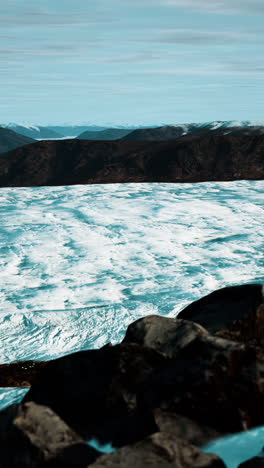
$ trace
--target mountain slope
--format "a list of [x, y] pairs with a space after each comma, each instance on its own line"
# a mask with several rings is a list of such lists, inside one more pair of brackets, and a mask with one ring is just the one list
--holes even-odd
[[186, 135], [201, 136], [205, 136], [210, 133], [219, 134], [219, 135], [243, 133], [249, 135], [253, 133], [260, 134], [264, 134], [264, 122], [244, 121], [214, 121], [216, 122], [202, 123], [203, 124], [198, 123], [184, 124], [163, 126], [155, 128], [142, 129], [138, 129], [131, 132], [122, 139], [137, 141], [164, 141], [173, 140]]
[[5, 153], [7, 152], [25, 145], [33, 143], [35, 140], [32, 139], [19, 134], [11, 130], [4, 128], [0, 127], [0, 153]]
[[129, 134], [133, 130], [131, 129], [110, 128], [105, 130], [97, 131], [87, 131], [82, 133], [77, 137], [78, 139], [87, 140], [116, 140], [124, 137]]
[[93, 125], [75, 125], [77, 126], [71, 125], [62, 125], [54, 126], [50, 125], [52, 126], [48, 126], [48, 128], [54, 131], [59, 133], [65, 137], [76, 137], [82, 133], [88, 131], [94, 132], [98, 132], [102, 130], [105, 130], [105, 127]]
[[1, 157], [0, 162], [0, 186], [11, 186], [65, 185], [93, 183], [156, 182], [192, 182], [216, 180], [220, 181], [246, 179], [255, 179], [259, 180], [264, 178], [264, 135], [212, 135], [205, 137], [191, 138], [165, 142], [136, 142], [121, 140], [112, 142], [108, 141], [67, 140], [51, 141], [43, 141], [20, 148]]
[[49, 128], [50, 127], [40, 126], [27, 125], [21, 124], [11, 123], [6, 125], [2, 125], [4, 129], [5, 128], [15, 131], [15, 132], [28, 137], [36, 139], [61, 138], [63, 137], [63, 135]]

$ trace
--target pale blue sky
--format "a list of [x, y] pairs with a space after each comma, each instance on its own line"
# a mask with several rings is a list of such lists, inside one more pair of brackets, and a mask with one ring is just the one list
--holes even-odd
[[27, 121], [40, 124], [79, 123], [92, 123], [106, 125], [178, 123], [200, 121], [244, 119], [264, 119], [263, 107], [264, 71], [263, 51], [264, 47], [264, 0], [36, 0], [0, 0], [0, 119], [2, 123]]

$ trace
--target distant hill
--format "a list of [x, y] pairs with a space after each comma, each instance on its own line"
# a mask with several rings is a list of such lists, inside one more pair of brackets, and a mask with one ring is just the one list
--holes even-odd
[[155, 128], [137, 129], [124, 136], [123, 139], [137, 141], [167, 141], [176, 139], [186, 135], [192, 134], [196, 136], [205, 136], [209, 133], [224, 134], [246, 133], [252, 134], [252, 132], [259, 133], [264, 133], [264, 122], [250, 121], [213, 121], [215, 122], [203, 123], [196, 123], [162, 126]]
[[97, 131], [86, 131], [82, 133], [77, 137], [78, 139], [89, 140], [116, 140], [126, 136], [127, 135], [134, 130], [130, 129], [110, 128], [105, 130]]
[[32, 143], [36, 141], [31, 138], [29, 138], [19, 134], [9, 129], [4, 128], [0, 127], [0, 153], [5, 153], [12, 150], [31, 143]]
[[118, 140], [114, 141], [62, 140], [37, 142], [33, 145], [28, 145], [3, 155], [0, 159], [0, 186], [22, 186], [63, 185], [97, 183], [154, 182], [184, 182], [223, 181], [245, 179], [264, 179], [264, 135], [252, 131], [245, 134], [241, 130], [235, 134], [226, 135], [208, 132], [206, 136], [200, 136], [186, 135], [176, 140], [159, 142]]
[[82, 133], [88, 131], [95, 132], [103, 130], [105, 130], [105, 127], [101, 126], [86, 125], [82, 126], [76, 125], [78, 126], [70, 125], [67, 125], [63, 126], [49, 126], [47, 127], [53, 131], [60, 133], [63, 137], [76, 137]]
[[6, 128], [15, 131], [15, 132], [28, 137], [36, 139], [50, 139], [61, 138], [64, 136], [54, 131], [48, 127], [40, 126], [34, 126], [21, 124], [11, 123], [6, 125], [2, 125], [3, 128]]

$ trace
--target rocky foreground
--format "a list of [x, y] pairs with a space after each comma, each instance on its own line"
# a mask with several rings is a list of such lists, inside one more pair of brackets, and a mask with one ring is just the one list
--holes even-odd
[[[47, 362], [22, 362], [0, 366], [0, 386], [32, 386], [21, 404], [11, 406], [0, 412], [0, 467], [16, 466], [21, 467], [65, 467], [70, 466], [99, 468], [103, 467], [204, 468], [221, 468], [225, 466], [218, 456], [201, 452], [200, 447], [213, 439], [228, 434], [246, 430], [264, 424], [264, 358], [263, 354], [264, 322], [263, 287], [257, 284], [225, 288], [215, 292], [185, 308], [176, 319], [157, 316], [148, 316], [138, 320], [130, 325], [122, 342], [114, 346], [109, 344], [100, 349], [80, 352]], [[86, 443], [94, 438], [101, 444], [111, 443], [115, 449], [114, 453], [104, 455]], [[252, 468], [263, 465], [264, 460], [259, 456], [246, 463]]]
[[189, 182], [247, 180], [264, 180], [264, 134], [246, 134], [239, 132], [235, 134], [209, 134], [195, 137], [188, 135], [172, 141], [131, 141], [127, 140], [109, 141], [68, 140], [56, 141], [42, 141], [19, 148], [0, 157], [0, 187], [15, 186], [31, 186], [116, 183], [139, 182]]

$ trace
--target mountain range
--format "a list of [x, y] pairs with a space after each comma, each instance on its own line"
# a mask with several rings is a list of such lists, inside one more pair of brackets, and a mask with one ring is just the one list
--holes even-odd
[[35, 142], [35, 140], [33, 139], [17, 133], [9, 129], [0, 127], [0, 153], [5, 153], [9, 151], [13, 150], [24, 145], [30, 144]]
[[92, 141], [73, 139], [50, 141], [40, 141], [33, 144], [24, 146], [1, 156], [0, 161], [0, 186], [30, 186], [83, 184], [92, 183], [161, 182], [184, 182], [223, 181], [245, 179], [259, 180], [264, 178], [264, 134], [254, 132], [250, 135], [241, 130], [234, 134], [211, 133], [194, 136], [189, 134], [175, 140], [167, 141], [132, 141], [128, 140], [108, 141]]
[[196, 123], [173, 125], [161, 126], [156, 128], [138, 129], [131, 132], [124, 137], [126, 140], [141, 141], [163, 141], [174, 140], [183, 136], [191, 134], [194, 136], [205, 136], [210, 133], [219, 134], [234, 134], [238, 132], [248, 133], [249, 135], [256, 133], [264, 134], [264, 122], [250, 121], [213, 121], [215, 122], [201, 123]]
[[162, 141], [173, 140], [191, 133], [194, 134], [202, 134], [206, 135], [209, 132], [221, 132], [224, 134], [232, 133], [242, 129], [250, 133], [255, 132], [264, 132], [264, 122], [252, 121], [215, 121], [204, 123], [192, 123], [172, 125], [164, 125], [156, 127], [151, 127], [141, 126], [129, 128], [125, 127], [107, 128], [102, 126], [90, 125], [86, 125], [82, 126], [78, 125], [44, 126], [11, 123], [7, 124], [2, 124], [1, 127], [12, 130], [19, 134], [38, 140], [73, 138], [92, 140], [115, 140], [123, 138], [138, 141]]
[[32, 125], [13, 123], [7, 124], [1, 124], [1, 127], [5, 128], [10, 129], [22, 135], [30, 137], [36, 139], [56, 139], [68, 137], [77, 137], [81, 133], [88, 130], [93, 131], [97, 131], [105, 129], [105, 127], [95, 126], [88, 126], [90, 125], [82, 126], [67, 125], [55, 126], [44, 126]]
[[110, 129], [106, 129], [99, 131], [86, 131], [82, 133], [77, 137], [78, 139], [91, 140], [117, 140], [121, 138], [125, 137], [132, 133], [134, 133], [132, 129], [108, 128]]

